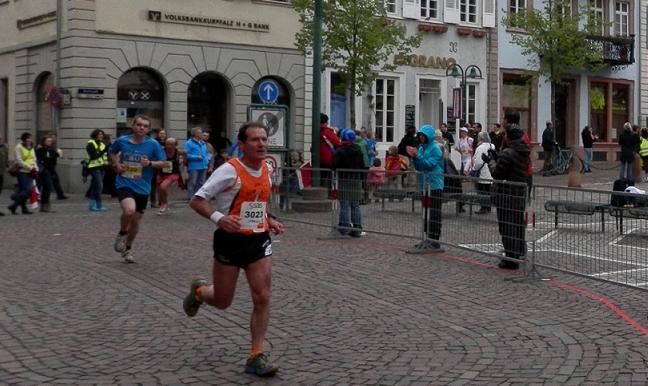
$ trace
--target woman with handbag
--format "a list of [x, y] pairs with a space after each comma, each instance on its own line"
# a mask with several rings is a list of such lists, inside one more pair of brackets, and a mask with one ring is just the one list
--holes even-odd
[[[478, 140], [479, 144], [475, 150], [473, 160], [473, 169], [471, 172], [471, 177], [478, 178], [480, 179], [476, 181], [476, 189], [479, 194], [490, 195], [492, 183], [492, 177], [489, 168], [482, 159], [482, 155], [484, 154], [488, 155], [489, 151], [495, 151], [495, 147], [491, 142], [490, 135], [486, 132], [480, 132], [478, 135]], [[477, 214], [482, 214], [491, 213], [491, 208], [489, 204], [481, 207], [478, 211], [474, 212]]]
[[17, 214], [16, 211], [19, 205], [23, 214], [32, 214], [27, 207], [27, 201], [30, 197], [35, 177], [38, 173], [38, 169], [35, 152], [33, 146], [32, 135], [26, 132], [21, 135], [21, 142], [15, 146], [15, 154], [16, 162], [19, 168], [16, 173], [16, 177], [18, 181], [18, 191], [10, 197], [14, 202], [8, 208], [13, 215]]

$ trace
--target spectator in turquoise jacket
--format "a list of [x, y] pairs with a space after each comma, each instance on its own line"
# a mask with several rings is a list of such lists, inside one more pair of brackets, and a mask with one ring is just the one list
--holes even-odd
[[186, 152], [187, 166], [189, 177], [187, 189], [188, 193], [188, 198], [191, 199], [197, 190], [203, 185], [206, 180], [208, 165], [209, 167], [210, 157], [206, 145], [202, 138], [203, 130], [199, 127], [195, 127], [191, 129], [191, 138], [183, 145]]
[[442, 221], [441, 213], [442, 205], [442, 195], [444, 184], [444, 170], [443, 145], [436, 142], [437, 138], [441, 141], [443, 136], [440, 130], [435, 130], [432, 125], [425, 125], [420, 128], [416, 135], [419, 142], [418, 148], [407, 146], [407, 152], [413, 159], [415, 168], [419, 174], [419, 187], [424, 194], [429, 189], [429, 196], [423, 195], [423, 203], [427, 210], [427, 221], [425, 228], [427, 237], [426, 240], [416, 245], [413, 250], [407, 251], [410, 253], [437, 253], [444, 252], [438, 241], [440, 237]]

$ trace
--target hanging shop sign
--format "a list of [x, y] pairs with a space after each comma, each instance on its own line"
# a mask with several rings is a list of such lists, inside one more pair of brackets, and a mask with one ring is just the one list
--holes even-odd
[[164, 11], [148, 10], [148, 20], [153, 22], [182, 24], [221, 28], [235, 29], [259, 32], [270, 32], [270, 24], [262, 21], [255, 21], [239, 19], [234, 19], [219, 17], [212, 17], [201, 15], [193, 15]]
[[51, 11], [51, 12], [31, 17], [23, 19], [18, 19], [16, 22], [18, 29], [23, 29], [54, 21], [57, 19], [56, 11]]

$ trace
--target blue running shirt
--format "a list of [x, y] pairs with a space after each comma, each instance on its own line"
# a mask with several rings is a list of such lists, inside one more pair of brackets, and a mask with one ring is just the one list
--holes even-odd
[[127, 171], [121, 174], [116, 176], [116, 188], [129, 188], [135, 193], [149, 196], [151, 188], [151, 182], [154, 172], [153, 167], [145, 167], [141, 166], [141, 160], [142, 156], [146, 156], [150, 161], [155, 161], [166, 160], [166, 156], [162, 148], [158, 142], [148, 137], [144, 138], [143, 142], [139, 144], [135, 144], [131, 142], [132, 135], [126, 135], [118, 138], [110, 147], [109, 152], [112, 154], [121, 153], [120, 158], [121, 162], [127, 165]]

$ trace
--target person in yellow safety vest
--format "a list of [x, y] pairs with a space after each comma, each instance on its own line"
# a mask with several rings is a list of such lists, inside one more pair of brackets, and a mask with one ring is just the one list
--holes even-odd
[[90, 135], [91, 139], [86, 146], [86, 151], [88, 155], [87, 162], [88, 171], [91, 178], [91, 183], [86, 195], [89, 201], [89, 210], [95, 212], [104, 212], [108, 210], [102, 204], [101, 195], [104, 172], [108, 164], [107, 146], [103, 143], [104, 133], [101, 129], [96, 129]]
[[21, 143], [17, 144], [15, 148], [15, 155], [16, 161], [20, 167], [17, 175], [18, 185], [18, 191], [11, 196], [13, 203], [8, 208], [13, 215], [17, 214], [16, 211], [19, 205], [23, 214], [33, 214], [28, 209], [26, 204], [31, 195], [35, 177], [38, 173], [38, 169], [35, 152], [33, 146], [32, 135], [26, 132], [21, 135]]
[[644, 174], [643, 182], [648, 182], [648, 129], [642, 128], [640, 134], [640, 147], [639, 154], [641, 158], [644, 171], [645, 175]]

